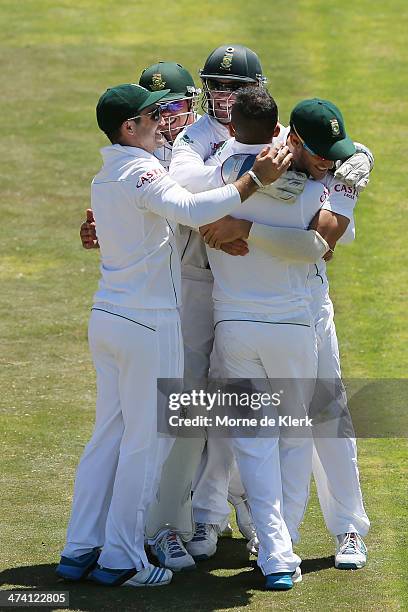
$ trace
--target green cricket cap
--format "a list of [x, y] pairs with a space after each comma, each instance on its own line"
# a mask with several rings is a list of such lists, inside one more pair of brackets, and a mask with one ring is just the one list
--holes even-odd
[[122, 84], [106, 90], [99, 100], [96, 108], [97, 122], [100, 129], [107, 134], [120, 127], [125, 120], [136, 115], [145, 108], [161, 100], [169, 91], [168, 89], [152, 92], [137, 84]]
[[348, 136], [345, 129], [344, 119], [340, 111], [332, 102], [317, 98], [300, 101], [291, 112], [290, 121], [290, 126], [313, 152], [322, 157], [329, 160], [343, 160], [354, 154], [356, 150], [352, 140]]
[[138, 84], [151, 91], [163, 91], [166, 87], [170, 90], [163, 98], [163, 102], [177, 100], [192, 96], [201, 92], [196, 88], [192, 75], [181, 65], [174, 62], [165, 62], [161, 61], [150, 66], [143, 71]]

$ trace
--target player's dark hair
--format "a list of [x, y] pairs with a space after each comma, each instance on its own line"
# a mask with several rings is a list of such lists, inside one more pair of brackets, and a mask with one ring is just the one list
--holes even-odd
[[120, 128], [118, 128], [108, 133], [106, 133], [106, 135], [112, 144], [118, 144], [121, 136]]
[[256, 122], [263, 125], [265, 129], [273, 131], [276, 126], [278, 118], [278, 110], [276, 102], [269, 93], [267, 89], [254, 86], [238, 89], [234, 103], [234, 109], [239, 112], [241, 116], [250, 121]]

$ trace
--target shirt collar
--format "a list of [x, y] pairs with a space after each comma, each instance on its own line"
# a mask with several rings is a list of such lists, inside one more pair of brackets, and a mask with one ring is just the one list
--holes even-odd
[[100, 150], [103, 159], [109, 158], [115, 156], [119, 154], [139, 158], [145, 158], [149, 159], [154, 156], [143, 149], [136, 147], [129, 146], [125, 146], [118, 144], [113, 144], [105, 147]]
[[271, 143], [263, 144], [246, 144], [239, 142], [234, 139], [234, 144], [233, 142], [234, 150], [235, 152], [242, 153], [247, 153], [258, 154], [264, 147], [271, 146]]

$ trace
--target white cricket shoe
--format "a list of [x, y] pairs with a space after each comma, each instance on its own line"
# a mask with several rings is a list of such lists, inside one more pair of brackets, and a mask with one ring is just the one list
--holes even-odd
[[107, 568], [97, 565], [88, 575], [89, 579], [99, 584], [112, 587], [119, 586], [145, 587], [162, 586], [171, 583], [173, 573], [170, 570], [149, 564], [148, 566], [139, 571], [134, 568], [119, 569]]
[[228, 499], [234, 507], [236, 516], [237, 525], [243, 537], [249, 541], [256, 537], [256, 532], [255, 527], [253, 523], [250, 509], [246, 498], [239, 496], [234, 496], [229, 494]]
[[335, 567], [339, 569], [360, 569], [366, 565], [367, 557], [367, 549], [361, 537], [358, 533], [343, 533], [337, 537], [337, 542], [335, 558]]
[[197, 522], [195, 532], [192, 540], [186, 543], [186, 548], [195, 561], [199, 561], [208, 559], [216, 553], [218, 537], [218, 528], [214, 525]]
[[168, 568], [175, 572], [195, 569], [196, 567], [193, 557], [186, 550], [180, 538], [176, 532], [169, 530], [156, 540], [155, 544], [151, 546], [151, 553], [156, 556], [159, 561], [161, 566]]
[[149, 565], [149, 566], [139, 571], [132, 577], [123, 583], [121, 586], [142, 587], [150, 587], [163, 586], [168, 584], [171, 582], [173, 574], [169, 569], [153, 566], [155, 565]]

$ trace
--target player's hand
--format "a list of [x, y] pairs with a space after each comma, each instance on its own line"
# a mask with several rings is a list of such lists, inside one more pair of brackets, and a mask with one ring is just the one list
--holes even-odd
[[292, 155], [286, 145], [280, 145], [272, 147], [265, 147], [257, 156], [253, 165], [252, 169], [263, 185], [268, 185], [278, 179], [290, 166], [292, 159]]
[[287, 170], [283, 175], [270, 185], [265, 186], [261, 192], [275, 199], [277, 199], [286, 203], [291, 204], [296, 202], [298, 196], [303, 192], [307, 179], [307, 175], [304, 173], [291, 170]]
[[244, 256], [249, 253], [249, 249], [247, 244], [244, 240], [238, 239], [232, 242], [221, 244], [221, 250], [230, 255], [235, 256]]
[[97, 238], [95, 222], [92, 209], [86, 209], [86, 221], [81, 225], [80, 232], [80, 236], [83, 248], [88, 249], [99, 248], [98, 238]]
[[252, 225], [252, 222], [241, 219], [236, 219], [228, 215], [228, 216], [209, 224], [203, 226], [199, 228], [200, 233], [207, 245], [211, 247], [211, 248], [220, 249], [222, 244], [232, 242], [238, 239], [247, 239]]
[[353, 186], [360, 192], [363, 191], [369, 182], [369, 175], [374, 165], [374, 159], [373, 155], [369, 149], [360, 143], [355, 143], [357, 152], [343, 163], [337, 161], [337, 168], [334, 176], [348, 185]]

